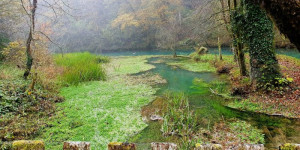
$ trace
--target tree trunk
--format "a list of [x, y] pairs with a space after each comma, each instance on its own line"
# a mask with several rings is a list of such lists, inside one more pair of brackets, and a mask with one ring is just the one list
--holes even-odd
[[26, 57], [27, 55], [26, 69], [23, 76], [24, 76], [24, 77], [26, 80], [29, 75], [31, 71], [32, 63], [33, 65], [33, 60], [31, 48], [32, 35], [32, 31], [30, 28], [30, 30], [26, 44]]
[[236, 51], [237, 53], [237, 58], [239, 66], [240, 71], [240, 75], [242, 76], [246, 76], [247, 75], [247, 71], [246, 67], [244, 54], [243, 47], [242, 43], [238, 43]]
[[30, 22], [31, 22], [29, 35], [28, 36], [26, 44], [26, 54], [27, 58], [26, 69], [23, 76], [24, 76], [25, 79], [27, 79], [31, 71], [32, 66], [33, 62], [32, 52], [31, 45], [33, 38], [34, 31], [35, 27], [35, 14], [37, 6], [37, 0], [33, 0], [33, 3], [31, 4], [30, 5], [31, 12], [30, 17]]
[[260, 10], [258, 5], [251, 2], [247, 2], [245, 6], [246, 15], [247, 15], [245, 22], [247, 22], [243, 31], [246, 36], [247, 34], [247, 44], [249, 45], [250, 65], [251, 66], [250, 77], [252, 82], [255, 83], [258, 88], [267, 88], [276, 84], [276, 80], [281, 77], [279, 65], [275, 55], [275, 52], [273, 42], [274, 39], [273, 24], [264, 11]]
[[173, 50], [173, 57], [176, 58], [177, 56], [176, 50]]
[[221, 44], [219, 36], [218, 38], [218, 45], [219, 55], [219, 59], [222, 60], [222, 55]]
[[258, 4], [262, 8], [267, 11], [267, 12], [272, 18], [272, 19], [276, 24], [280, 31], [288, 37], [293, 44], [295, 44], [299, 52], [300, 52], [300, 23], [299, 19], [300, 7], [300, 1], [298, 0], [246, 0], [246, 2], [250, 2]]

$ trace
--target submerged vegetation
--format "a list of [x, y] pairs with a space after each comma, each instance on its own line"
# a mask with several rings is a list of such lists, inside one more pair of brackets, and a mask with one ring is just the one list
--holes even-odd
[[[181, 58], [177, 58], [174, 63], [170, 62], [166, 63], [174, 66], [180, 66], [180, 68], [191, 71], [202, 71], [199, 68], [205, 67], [207, 63], [210, 68], [215, 68], [210, 70], [219, 73], [222, 77], [224, 81], [222, 82], [227, 82], [231, 85], [224, 92], [224, 89], [214, 91], [214, 88], [220, 86], [218, 84], [213, 86], [212, 90], [213, 93], [223, 97], [232, 99], [232, 96], [244, 97], [246, 100], [237, 100], [227, 104], [228, 106], [238, 109], [277, 115], [281, 115], [294, 118], [298, 118], [300, 113], [298, 107], [300, 103], [299, 98], [299, 90], [296, 88], [299, 87], [299, 59], [288, 56], [278, 55], [277, 57], [282, 72], [285, 77], [277, 79], [276, 85], [266, 91], [256, 91], [252, 86], [250, 77], [245, 76], [241, 76], [240, 73], [237, 62], [235, 62], [233, 56], [224, 55], [222, 60], [218, 60], [217, 56], [210, 54], [206, 54], [198, 57], [200, 58], [195, 61], [191, 54], [190, 58], [185, 57]], [[250, 56], [246, 55], [246, 66], [250, 66], [249, 57]], [[286, 99], [290, 99], [287, 103]], [[208, 69], [204, 69], [207, 71]]]
[[194, 111], [189, 105], [188, 97], [183, 94], [168, 93], [163, 97], [167, 102], [167, 108], [164, 112], [164, 119], [161, 125], [161, 130], [164, 136], [173, 136], [177, 138], [181, 149], [193, 149], [196, 143], [204, 144], [213, 142], [221, 144], [227, 148], [231, 148], [235, 145], [239, 143], [261, 144], [265, 143], [263, 131], [254, 127], [250, 124], [244, 121], [240, 121], [237, 119], [232, 119], [225, 122], [224, 120], [219, 120], [212, 125], [212, 128], [208, 123], [208, 127], [203, 127], [203, 122], [206, 118], [201, 116], [198, 111]]

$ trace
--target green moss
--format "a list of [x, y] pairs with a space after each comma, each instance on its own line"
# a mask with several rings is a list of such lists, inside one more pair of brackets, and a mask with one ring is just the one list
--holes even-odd
[[260, 105], [256, 103], [251, 102], [249, 99], [244, 99], [246, 100], [236, 100], [232, 102], [231, 101], [228, 105], [229, 107], [243, 110], [247, 110], [255, 112], [260, 110], [264, 108]]
[[280, 147], [281, 150], [296, 150], [296, 145], [289, 143], [287, 143], [281, 146]]
[[12, 145], [12, 150], [44, 150], [45, 148], [45, 146], [43, 141], [29, 141], [21, 140], [19, 141], [14, 141]]
[[[218, 61], [216, 56], [212, 54], [204, 54], [206, 55], [196, 56], [200, 58], [198, 59], [200, 60], [196, 61], [193, 59], [193, 56], [187, 57], [180, 57], [167, 62], [168, 65], [179, 67], [186, 70], [194, 72], [216, 72], [216, 67], [215, 69], [214, 63]], [[222, 62], [230, 64], [233, 64], [233, 57], [231, 56], [223, 56], [223, 60]]]
[[133, 74], [149, 70], [155, 68], [155, 66], [148, 64], [146, 64], [148, 58], [153, 57], [151, 56], [131, 56], [129, 57], [121, 57], [113, 58], [109, 64], [106, 67], [112, 76], [113, 75], [124, 75]]
[[193, 60], [189, 59], [177, 59], [174, 61], [168, 62], [167, 65], [176, 66], [189, 71], [196, 72], [214, 72], [216, 71], [215, 67], [208, 62], [197, 62]]
[[62, 149], [62, 145], [61, 143], [67, 140], [74, 141], [90, 141], [92, 149], [106, 149], [109, 142], [116, 141], [127, 141], [129, 137], [142, 130], [147, 126], [143, 121], [140, 113], [141, 107], [147, 104], [154, 99], [154, 95], [157, 90], [145, 83], [137, 83], [133, 81], [136, 79], [125, 74], [137, 73], [152, 68], [152, 66], [145, 63], [147, 57], [122, 58], [113, 58], [111, 63], [106, 65], [108, 70], [114, 65], [119, 64], [122, 69], [118, 70], [113, 69], [107, 72], [110, 78], [106, 81], [94, 81], [82, 83], [77, 86], [72, 86], [64, 88], [61, 90], [60, 94], [65, 97], [65, 101], [57, 105], [58, 110], [57, 115], [49, 125], [52, 128], [46, 128], [39, 138], [45, 139], [47, 149]]
[[233, 122], [229, 123], [229, 128], [233, 131], [234, 131], [236, 136], [241, 140], [241, 142], [245, 143], [254, 144], [263, 144], [264, 142], [264, 134], [262, 134], [262, 130], [260, 130], [252, 126], [248, 123], [244, 121], [235, 121], [237, 122]]

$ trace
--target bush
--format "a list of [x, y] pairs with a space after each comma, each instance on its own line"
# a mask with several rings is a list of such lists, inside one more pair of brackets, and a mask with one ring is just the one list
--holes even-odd
[[57, 65], [64, 67], [64, 70], [60, 78], [63, 84], [70, 85], [76, 85], [81, 82], [97, 80], [104, 80], [106, 79], [106, 75], [104, 70], [100, 62], [108, 62], [108, 60], [106, 57], [98, 56], [86, 52], [84, 53], [73, 53], [65, 54], [64, 56], [58, 55], [55, 56], [55, 61]]
[[9, 41], [10, 40], [5, 37], [5, 36], [0, 33], [0, 62], [4, 60], [4, 55], [2, 53], [3, 49], [7, 46], [6, 45]]
[[17, 65], [19, 67], [24, 68], [24, 67], [26, 63], [26, 49], [22, 44], [22, 42], [18, 41], [14, 41], [16, 42], [10, 42], [7, 47], [3, 48], [2, 52], [1, 50], [1, 54], [3, 58], [3, 60], [7, 63]]

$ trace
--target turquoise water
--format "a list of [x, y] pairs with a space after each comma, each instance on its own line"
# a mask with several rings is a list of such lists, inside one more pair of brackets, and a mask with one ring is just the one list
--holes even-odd
[[[262, 114], [248, 112], [244, 112], [236, 110], [223, 106], [222, 103], [226, 101], [222, 98], [213, 95], [208, 92], [202, 92], [209, 89], [206, 87], [198, 87], [202, 85], [197, 85], [197, 89], [193, 88], [195, 79], [198, 78], [208, 83], [216, 80], [220, 80], [218, 76], [214, 73], [199, 73], [191, 72], [178, 68], [171, 67], [163, 63], [154, 63], [158, 58], [150, 58], [149, 63], [154, 65], [157, 67], [149, 72], [157, 73], [167, 80], [167, 84], [160, 86], [160, 89], [157, 94], [158, 96], [162, 94], [166, 91], [179, 92], [184, 92], [189, 98], [190, 105], [196, 112], [202, 120], [206, 120], [203, 124], [204, 127], [213, 124], [223, 118], [226, 120], [234, 118], [246, 121], [259, 128], [264, 131], [266, 144], [264, 145], [269, 149], [276, 149], [281, 144], [289, 142], [294, 143], [300, 143], [300, 121], [296, 120], [273, 116], [270, 116]], [[139, 149], [149, 149], [150, 142], [156, 142], [175, 141], [170, 137], [163, 137], [160, 130], [161, 124], [157, 122], [149, 122], [149, 126], [140, 133], [135, 136], [131, 142], [137, 143]]]
[[[104, 52], [100, 53], [100, 54], [108, 56], [131, 56], [150, 55], [172, 55], [173, 53], [172, 51], [160, 50], [149, 50], [147, 51], [127, 51], [109, 52]], [[282, 54], [300, 59], [300, 53], [295, 49], [276, 49], [277, 54]], [[193, 50], [178, 50], [175, 52], [179, 55], [188, 55], [191, 53], [195, 51]], [[232, 51], [231, 52], [229, 48], [223, 48], [222, 50], [222, 54], [225, 55], [231, 55], [233, 54]], [[218, 49], [214, 48], [210, 48], [208, 49], [210, 54], [218, 54]]]

